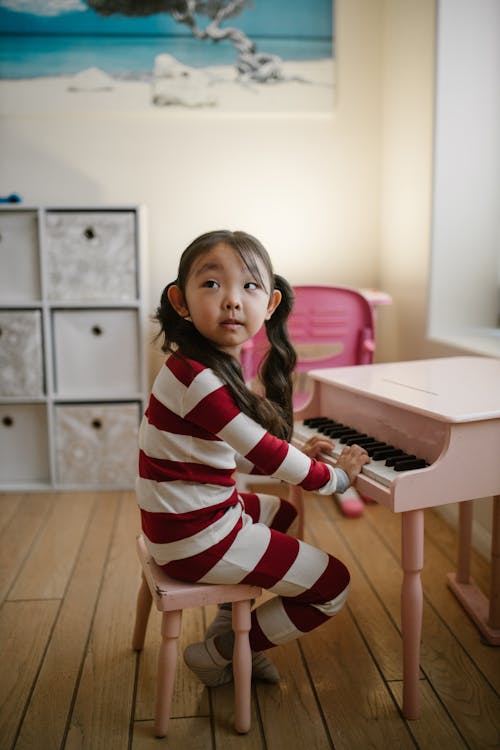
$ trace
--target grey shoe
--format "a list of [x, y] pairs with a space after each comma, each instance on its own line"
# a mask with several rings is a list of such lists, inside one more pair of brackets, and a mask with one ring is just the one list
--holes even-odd
[[205, 641], [213, 637], [229, 631], [232, 629], [232, 611], [229, 609], [219, 609], [216, 616], [205, 632], [204, 639]]
[[256, 652], [252, 651], [252, 678], [258, 680], [273, 684], [278, 684], [280, 681], [280, 675], [276, 667], [266, 655], [264, 652]]
[[209, 640], [189, 645], [184, 652], [184, 660], [186, 664], [202, 683], [210, 687], [214, 687], [225, 684], [232, 681], [233, 677], [232, 670], [232, 662], [224, 658], [217, 650], [214, 643], [214, 636]]
[[[256, 652], [252, 651], [252, 679], [261, 680], [273, 684], [277, 684], [280, 680], [279, 672], [275, 666], [263, 652]], [[205, 641], [212, 639], [218, 635], [228, 632], [232, 629], [232, 611], [228, 609], [219, 609], [216, 616], [207, 629], [205, 636]]]

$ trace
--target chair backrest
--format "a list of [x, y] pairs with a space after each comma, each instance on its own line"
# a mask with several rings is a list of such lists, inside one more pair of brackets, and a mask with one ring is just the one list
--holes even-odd
[[[373, 310], [367, 299], [357, 290], [346, 287], [319, 285], [294, 287], [295, 297], [294, 307], [289, 319], [289, 334], [297, 353], [297, 373], [304, 372], [314, 369], [372, 363], [375, 345]], [[263, 327], [251, 341], [247, 342], [242, 353], [242, 367], [247, 381], [253, 381], [270, 344]]]

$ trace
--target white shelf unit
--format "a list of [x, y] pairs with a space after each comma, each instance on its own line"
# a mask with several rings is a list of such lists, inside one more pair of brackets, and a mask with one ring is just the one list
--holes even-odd
[[146, 384], [145, 233], [145, 219], [143, 207], [40, 207], [8, 206], [0, 207], [0, 491], [132, 488], [137, 471], [137, 434], [144, 407]]

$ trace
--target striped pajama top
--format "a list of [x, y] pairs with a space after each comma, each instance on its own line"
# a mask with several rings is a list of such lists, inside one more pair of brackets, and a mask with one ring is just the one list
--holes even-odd
[[234, 477], [235, 471], [268, 475], [322, 494], [332, 494], [336, 488], [336, 475], [331, 467], [307, 456], [290, 444], [272, 435], [239, 409], [229, 389], [212, 370], [197, 362], [172, 354], [167, 359], [154, 381], [149, 403], [141, 424], [139, 435], [139, 474], [136, 484], [136, 494], [141, 513], [142, 528], [151, 554], [159, 565], [200, 554], [218, 544], [220, 549], [226, 546], [224, 540], [233, 537], [244, 522], [242, 505], [239, 499]]

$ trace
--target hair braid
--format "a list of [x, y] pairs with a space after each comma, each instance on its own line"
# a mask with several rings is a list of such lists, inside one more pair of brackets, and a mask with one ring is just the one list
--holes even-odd
[[260, 369], [260, 376], [268, 399], [280, 409], [289, 428], [286, 438], [290, 439], [293, 428], [293, 386], [292, 375], [296, 362], [296, 353], [288, 335], [287, 320], [292, 309], [294, 300], [294, 294], [291, 286], [282, 276], [274, 275], [274, 288], [281, 292], [282, 298], [280, 303], [271, 317], [266, 323], [266, 332], [271, 345], [263, 362]]

